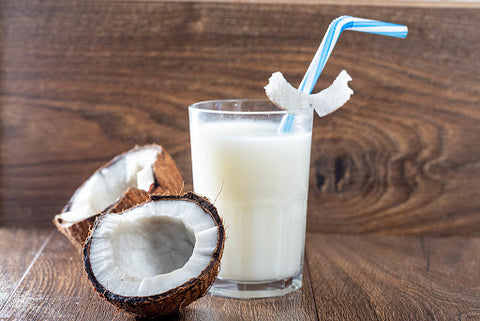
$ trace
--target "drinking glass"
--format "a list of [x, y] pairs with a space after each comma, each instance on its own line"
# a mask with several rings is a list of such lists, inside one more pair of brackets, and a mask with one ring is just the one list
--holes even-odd
[[[195, 192], [210, 199], [217, 208], [226, 228], [226, 238], [220, 273], [210, 292], [214, 295], [239, 298], [250, 298], [280, 296], [301, 288], [306, 222], [313, 112], [313, 108], [289, 111], [281, 110], [267, 100], [247, 100], [220, 100], [195, 103], [189, 107], [189, 113], [193, 182]], [[290, 130], [283, 130], [282, 125], [289, 114], [293, 124]]]

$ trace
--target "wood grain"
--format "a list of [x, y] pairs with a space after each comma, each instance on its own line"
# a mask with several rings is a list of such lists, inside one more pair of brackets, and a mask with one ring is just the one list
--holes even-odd
[[343, 34], [321, 77], [317, 89], [327, 86], [343, 67], [352, 75], [355, 94], [349, 103], [337, 113], [315, 121], [312, 157], [308, 228], [311, 232], [445, 235], [480, 234], [480, 110], [479, 41], [476, 25], [480, 18], [480, 9], [384, 7], [308, 4], [258, 4], [244, 3], [100, 1], [21, 1], [3, 1], [5, 36], [2, 43], [2, 163], [0, 224], [12, 226], [27, 225], [48, 226], [76, 188], [103, 162], [136, 144], [156, 142], [164, 146], [177, 162], [189, 188], [191, 183], [187, 106], [195, 101], [224, 98], [264, 98], [263, 87], [271, 72], [280, 69], [293, 84], [298, 84], [328, 24], [335, 16], [347, 14], [409, 25], [409, 36], [403, 40], [351, 32]]
[[480, 316], [479, 270], [480, 258], [478, 251], [480, 244], [480, 238], [467, 239], [458, 237], [442, 238], [435, 238], [411, 236], [395, 237], [329, 235], [309, 234], [307, 240], [307, 252], [318, 315], [321, 320], [478, 320]]
[[[30, 264], [36, 257], [38, 253], [51, 234], [51, 231], [38, 231], [30, 229], [14, 229], [0, 228], [0, 310], [1, 311], [12, 294], [16, 291], [24, 276], [28, 271]], [[4, 315], [0, 312], [0, 320]]]
[[[133, 320], [131, 316], [125, 313], [117, 311], [112, 305], [103, 300], [95, 293], [84, 272], [81, 257], [71, 244], [57, 231], [16, 292], [0, 311], [3, 320]], [[179, 313], [165, 317], [164, 320], [316, 320], [316, 314], [308, 271], [306, 269], [303, 289], [282, 298], [249, 300], [237, 300], [205, 296]], [[0, 283], [4, 275], [0, 274]]]
[[[439, 8], [479, 8], [480, 4], [476, 1], [438, 0], [419, 0], [415, 1], [407, 0], [322, 0], [323, 5], [361, 6], [367, 6], [376, 7], [380, 6], [393, 7], [408, 7]], [[318, 5], [318, 0], [239, 0], [217, 0], [214, 2], [229, 3], [233, 2], [238, 3], [286, 4], [290, 4], [294, 3], [298, 5]], [[174, 1], [187, 2], [205, 2], [205, 0], [176, 0]], [[149, 0], [152, 1], [165, 1], [163, 0]]]
[[[179, 313], [160, 319], [168, 320], [375, 320], [478, 320], [480, 316], [480, 270], [479, 237], [446, 237], [343, 235], [308, 233], [307, 238], [305, 280], [302, 290], [281, 298], [249, 300], [237, 300], [205, 296]], [[87, 280], [80, 257], [72, 245], [57, 231], [53, 235], [14, 292], [0, 308], [0, 319], [8, 320], [133, 320], [130, 316], [117, 310], [111, 305], [100, 299]], [[0, 245], [20, 236], [16, 242], [24, 244], [29, 237], [18, 231], [3, 229], [0, 234]], [[5, 284], [18, 267], [11, 264], [1, 265], [0, 286]], [[14, 258], [22, 257], [30, 251], [23, 246], [12, 246], [9, 255]], [[29, 230], [30, 239], [44, 239], [54, 228], [46, 230]]]
[[84, 271], [81, 257], [77, 250], [71, 245], [63, 235], [55, 231], [54, 236], [43, 251], [14, 295], [8, 301], [0, 312], [4, 320], [107, 320], [106, 313], [111, 321], [116, 313], [115, 308], [107, 303], [103, 303], [92, 289]]

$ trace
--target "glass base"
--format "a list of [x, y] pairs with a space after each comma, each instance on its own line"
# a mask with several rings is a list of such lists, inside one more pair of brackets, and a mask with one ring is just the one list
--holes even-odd
[[214, 296], [242, 299], [259, 298], [276, 297], [285, 295], [301, 288], [302, 284], [302, 270], [299, 273], [292, 277], [264, 282], [265, 281], [237, 281], [220, 278], [218, 278], [208, 292]]

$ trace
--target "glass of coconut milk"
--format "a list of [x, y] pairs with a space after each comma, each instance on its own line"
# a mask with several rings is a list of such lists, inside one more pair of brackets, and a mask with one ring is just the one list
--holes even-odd
[[[250, 298], [280, 296], [300, 288], [302, 284], [302, 272], [305, 236], [313, 112], [313, 108], [286, 111], [278, 108], [267, 100], [219, 100], [195, 103], [189, 107], [191, 149], [194, 191], [209, 198], [215, 205], [226, 226], [226, 241], [219, 276], [210, 291], [213, 295], [240, 298]], [[291, 130], [286, 133], [279, 130], [282, 118], [288, 114], [293, 115], [295, 120]]]

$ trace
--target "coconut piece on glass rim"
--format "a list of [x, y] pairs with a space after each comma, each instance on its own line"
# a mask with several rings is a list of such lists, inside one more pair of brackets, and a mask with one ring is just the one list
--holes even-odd
[[188, 193], [182, 196], [173, 196], [151, 195], [152, 200], [124, 211], [121, 215], [113, 214], [102, 214], [97, 220], [85, 244], [83, 252], [85, 269], [89, 279], [100, 296], [117, 307], [139, 316], [150, 316], [168, 314], [178, 310], [204, 295], [215, 280], [218, 273], [225, 240], [225, 233], [222, 221], [215, 208], [208, 200], [193, 193]]
[[319, 116], [322, 117], [331, 113], [343, 106], [350, 98], [354, 91], [348, 86], [348, 82], [352, 80], [349, 74], [344, 70], [342, 70], [332, 84], [327, 88], [316, 94], [307, 94], [300, 91], [295, 88], [286, 80], [281, 72], [276, 72], [269, 78], [269, 82], [265, 87], [266, 96], [278, 107], [282, 109], [291, 110], [303, 109], [313, 107]]
[[99, 213], [108, 211], [119, 198], [123, 196], [127, 189], [132, 187], [150, 193], [179, 193], [183, 187], [183, 179], [170, 155], [160, 145], [152, 144], [153, 145], [137, 146], [130, 150], [117, 156], [100, 168], [76, 190], [60, 214], [56, 215], [53, 221], [57, 227], [70, 241], [76, 248], [81, 249], [91, 227]]

